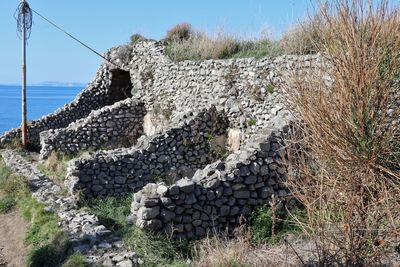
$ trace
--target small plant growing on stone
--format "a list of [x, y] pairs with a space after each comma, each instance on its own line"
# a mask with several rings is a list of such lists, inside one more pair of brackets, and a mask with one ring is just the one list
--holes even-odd
[[206, 136], [208, 142], [212, 142], [215, 137], [216, 136], [212, 133], [207, 133]]
[[63, 264], [63, 267], [83, 267], [87, 266], [85, 260], [84, 256], [83, 255], [79, 253], [76, 253], [68, 257], [67, 261]]
[[176, 25], [169, 30], [168, 30], [166, 38], [169, 41], [183, 41], [189, 39], [192, 33], [192, 26], [188, 23], [182, 23]]
[[255, 126], [257, 124], [257, 120], [255, 118], [251, 118], [250, 120], [249, 118], [248, 125], [251, 126]]
[[233, 88], [236, 82], [237, 77], [239, 70], [238, 66], [231, 64], [228, 69], [227, 73], [224, 75], [224, 79], [226, 83], [226, 86], [231, 89], [232, 88]]
[[157, 103], [157, 105], [156, 103], [153, 107], [153, 112], [155, 115], [159, 115], [161, 112], [161, 105]]
[[266, 88], [267, 92], [270, 94], [274, 93], [275, 88], [272, 84], [268, 84]]
[[148, 69], [144, 69], [140, 74], [140, 79], [141, 83], [144, 88], [149, 88], [153, 85], [154, 79], [154, 71], [152, 69], [146, 68]]
[[273, 244], [277, 242], [282, 238], [284, 234], [289, 233], [301, 233], [301, 228], [296, 220], [303, 222], [306, 220], [306, 213], [304, 210], [296, 209], [289, 211], [279, 208], [279, 202], [276, 198], [272, 198], [270, 205], [255, 209], [251, 214], [250, 219], [250, 229], [252, 233], [252, 242], [256, 244], [267, 243], [271, 243]]
[[247, 87], [250, 91], [250, 92], [255, 100], [260, 102], [263, 101], [263, 93], [260, 86], [258, 85], [250, 85], [248, 82]]
[[140, 34], [137, 33], [133, 34], [130, 38], [130, 43], [132, 46], [136, 44], [141, 41], [145, 40], [145, 38]]
[[17, 137], [14, 137], [5, 144], [4, 145], [5, 148], [10, 149], [22, 150], [23, 148], [21, 141], [21, 139]]
[[163, 115], [166, 120], [170, 120], [172, 116], [172, 110], [170, 109], [163, 109], [162, 115]]
[[157, 183], [166, 182], [168, 181], [168, 177], [159, 175], [156, 176], [152, 179]]

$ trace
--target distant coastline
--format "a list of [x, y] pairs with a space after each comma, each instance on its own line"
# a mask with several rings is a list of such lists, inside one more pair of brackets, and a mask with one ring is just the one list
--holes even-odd
[[[30, 84], [27, 84], [27, 87], [82, 87], [82, 88], [86, 87], [86, 84], [85, 83], [73, 82], [59, 82], [48, 81], [44, 82]], [[21, 86], [21, 84], [15, 83], [0, 83], [0, 86]]]

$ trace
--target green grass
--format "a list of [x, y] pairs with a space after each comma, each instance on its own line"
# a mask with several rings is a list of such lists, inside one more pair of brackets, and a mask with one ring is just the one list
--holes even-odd
[[164, 236], [148, 233], [137, 227], [134, 226], [129, 228], [124, 237], [124, 241], [127, 246], [138, 254], [143, 261], [142, 266], [187, 266], [185, 259], [187, 255], [185, 255], [190, 249], [190, 244], [186, 242], [173, 241]]
[[257, 122], [258, 121], [254, 118], [252, 118], [248, 120], [248, 125], [251, 126], [255, 126]]
[[8, 142], [4, 145], [4, 148], [8, 149], [21, 150], [23, 149], [21, 141], [21, 139], [19, 138], [13, 137], [15, 138], [13, 138]]
[[141, 266], [187, 266], [185, 259], [190, 253], [190, 244], [187, 242], [174, 242], [165, 236], [157, 235], [147, 232], [135, 226], [129, 225], [127, 223], [127, 218], [130, 213], [130, 206], [132, 202], [132, 196], [128, 196], [126, 197], [111, 197], [93, 200], [88, 203], [89, 211], [97, 216], [100, 222], [108, 228], [112, 230], [123, 238], [125, 244], [133, 251], [135, 251], [144, 262]]
[[61, 155], [56, 152], [53, 151], [45, 161], [37, 166], [39, 171], [40, 171], [47, 176], [53, 179], [57, 184], [62, 185], [65, 179], [67, 171], [67, 166], [69, 161], [76, 157], [76, 155]]
[[[55, 214], [46, 210], [44, 205], [33, 198], [25, 181], [24, 177], [13, 174], [11, 170], [5, 165], [4, 161], [0, 157], [0, 190], [7, 195], [0, 201], [8, 204], [4, 206], [9, 208], [11, 204], [15, 204], [23, 217], [28, 223], [25, 235], [25, 242], [31, 248], [27, 258], [27, 265], [31, 267], [56, 266], [60, 265], [68, 248], [68, 242], [66, 236], [58, 225], [58, 220]], [[2, 200], [7, 199], [7, 201]]]
[[90, 212], [96, 215], [101, 223], [111, 230], [115, 232], [120, 232], [122, 235], [127, 229], [127, 218], [130, 213], [130, 206], [132, 202], [132, 196], [127, 196], [125, 197], [109, 197], [102, 199], [95, 199], [87, 203], [87, 205], [89, 208]]
[[7, 213], [12, 210], [16, 203], [14, 198], [10, 196], [6, 196], [0, 199], [0, 214], [3, 213]]
[[238, 50], [235, 54], [231, 55], [230, 56], [230, 57], [235, 58], [248, 58], [253, 57], [257, 59], [265, 57], [274, 57], [279, 56], [283, 54], [283, 50], [280, 46], [279, 42], [277, 42], [269, 40], [260, 40], [258, 41], [244, 41], [240, 43]]
[[84, 267], [86, 266], [84, 257], [79, 253], [75, 253], [68, 257], [68, 259], [64, 262], [63, 267]]
[[301, 230], [297, 223], [291, 218], [295, 217], [301, 221], [305, 221], [306, 215], [305, 211], [300, 209], [292, 210], [290, 215], [286, 210], [276, 210], [275, 235], [272, 235], [273, 221], [273, 215], [272, 211], [270, 207], [265, 206], [256, 209], [251, 213], [250, 220], [250, 228], [252, 235], [252, 242], [255, 244], [268, 243], [273, 244], [281, 240], [282, 236], [287, 233], [297, 233], [301, 232]]
[[266, 90], [267, 88], [267, 91], [269, 94], [273, 94], [275, 89], [275, 88], [272, 84], [268, 84]]

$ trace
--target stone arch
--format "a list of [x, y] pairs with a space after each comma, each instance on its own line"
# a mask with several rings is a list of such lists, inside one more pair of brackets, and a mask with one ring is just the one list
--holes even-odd
[[133, 87], [132, 84], [129, 71], [127, 71], [120, 69], [115, 69], [111, 70], [111, 78], [110, 76], [111, 82], [109, 88], [108, 97], [106, 105], [111, 105], [122, 100], [133, 97], [132, 96], [131, 91]]

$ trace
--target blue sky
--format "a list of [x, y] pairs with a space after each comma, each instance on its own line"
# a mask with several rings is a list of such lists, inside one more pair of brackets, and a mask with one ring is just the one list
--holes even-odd
[[[299, 19], [306, 17], [308, 10], [312, 10], [313, 0], [134, 0], [28, 0], [32, 8], [55, 22], [74, 35], [102, 53], [108, 48], [128, 42], [130, 35], [137, 32], [147, 37], [157, 39], [162, 38], [170, 27], [180, 22], [189, 22], [196, 28], [207, 31], [214, 31], [218, 28], [244, 36], [253, 36], [266, 29], [276, 38], [291, 25]], [[35, 84], [47, 81], [88, 83], [93, 77], [102, 60], [61, 33], [40, 18], [34, 15], [34, 22], [31, 38], [28, 44], [27, 70], [28, 76], [28, 84]], [[0, 0], [0, 7], [0, 84], [20, 84], [20, 74], [21, 46], [16, 33], [16, 24], [13, 15], [20, 0]]]

